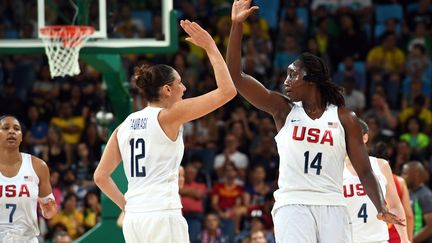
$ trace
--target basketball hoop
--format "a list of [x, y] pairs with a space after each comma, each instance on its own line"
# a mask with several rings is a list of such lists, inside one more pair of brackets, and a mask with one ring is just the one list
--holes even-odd
[[52, 78], [59, 76], [63, 77], [67, 75], [71, 76], [79, 74], [80, 70], [78, 61], [79, 55], [79, 51], [96, 29], [90, 26], [79, 26], [69, 25], [67, 26], [47, 26], [40, 29], [40, 36], [45, 46], [45, 51], [49, 61], [50, 73]]

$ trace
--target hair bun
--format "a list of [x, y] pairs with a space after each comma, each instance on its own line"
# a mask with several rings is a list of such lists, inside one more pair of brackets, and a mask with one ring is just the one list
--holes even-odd
[[135, 67], [134, 72], [132, 79], [132, 81], [138, 88], [143, 89], [147, 86], [151, 86], [153, 74], [152, 73], [152, 66], [151, 66], [147, 64], [143, 64], [143, 65]]

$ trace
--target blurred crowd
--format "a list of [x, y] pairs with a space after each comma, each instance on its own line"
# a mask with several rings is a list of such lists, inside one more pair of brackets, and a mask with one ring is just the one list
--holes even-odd
[[[345, 88], [345, 105], [368, 123], [370, 131], [368, 147], [373, 154], [388, 159], [395, 174], [401, 174], [403, 165], [410, 161], [420, 161], [424, 166], [424, 172], [414, 178], [404, 175], [410, 190], [414, 179], [431, 187], [432, 157], [432, 116], [430, 98], [432, 94], [432, 67], [431, 63], [432, 45], [432, 7], [430, 0], [409, 1], [401, 0], [341, 0], [254, 0], [254, 4], [261, 6], [258, 14], [252, 16], [244, 27], [245, 33], [242, 54], [243, 71], [254, 76], [270, 89], [281, 90], [286, 74], [286, 68], [301, 52], [308, 51], [323, 58], [330, 65], [333, 80]], [[82, 73], [74, 77], [51, 79], [46, 58], [42, 55], [2, 55], [0, 59], [0, 114], [13, 114], [19, 117], [26, 131], [23, 150], [43, 158], [51, 169], [51, 180], [60, 210], [59, 215], [49, 222], [41, 220], [42, 238], [50, 239], [55, 233], [66, 231], [74, 240], [98, 222], [100, 213], [99, 194], [91, 178], [101, 154], [101, 146], [106, 142], [107, 128], [97, 123], [96, 112], [110, 109], [110, 98], [106, 96], [105, 85], [99, 72], [84, 63], [80, 63]], [[258, 242], [254, 238], [261, 238], [269, 242], [274, 242], [270, 212], [273, 204], [272, 194], [277, 186], [278, 168], [279, 161], [274, 139], [277, 132], [271, 117], [254, 108], [239, 96], [227, 105], [203, 118], [184, 125], [185, 154], [182, 163], [185, 168], [185, 184], [180, 192], [192, 242]], [[187, 88], [185, 98], [202, 94], [216, 87], [210, 64], [202, 50], [184, 41], [185, 33], [179, 32], [180, 39], [179, 50], [173, 55], [123, 55], [122, 59], [127, 76], [131, 76], [134, 66], [146, 63], [167, 63], [177, 70]], [[116, 8], [109, 9], [109, 36], [117, 38], [163, 38], [161, 31], [160, 5], [153, 1], [129, 1], [125, 4], [114, 1]], [[175, 0], [174, 5], [180, 19], [196, 20], [211, 33], [223, 54], [226, 50], [230, 27], [231, 0]], [[18, 38], [35, 35], [21, 17], [25, 12], [14, 9], [24, 9], [33, 3], [6, 0], [0, 8], [0, 37], [7, 38], [6, 33], [15, 32]], [[145, 107], [145, 99], [129, 81], [124, 80], [132, 95], [134, 111]]]

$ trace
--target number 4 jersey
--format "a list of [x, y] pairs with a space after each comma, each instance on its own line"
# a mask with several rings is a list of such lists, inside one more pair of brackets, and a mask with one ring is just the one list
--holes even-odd
[[13, 242], [34, 242], [36, 236], [39, 235], [39, 230], [37, 222], [37, 203], [39, 191], [39, 179], [33, 167], [31, 155], [23, 153], [21, 153], [22, 159], [21, 167], [16, 175], [12, 177], [6, 177], [0, 173], [0, 242], [10, 242], [16, 240]]
[[128, 187], [125, 197], [126, 201], [125, 210], [128, 212], [144, 212], [171, 209], [178, 209], [182, 208], [179, 194], [178, 179], [179, 168], [183, 155], [184, 147], [181, 127], [175, 141], [170, 140], [162, 129], [158, 120], [158, 115], [162, 108], [151, 107], [147, 107], [142, 110], [130, 114], [119, 127], [117, 134], [117, 138], [125, 172], [128, 182]]
[[285, 205], [292, 204], [317, 205], [346, 205], [342, 193], [342, 178], [344, 162], [344, 158], [346, 154], [345, 137], [345, 131], [339, 119], [337, 106], [332, 105], [328, 105], [321, 117], [313, 120], [307, 115], [302, 106], [302, 102], [294, 102], [293, 108], [288, 115], [284, 125], [275, 138], [277, 145], [280, 158], [280, 164], [278, 185], [279, 189], [274, 193], [275, 201], [274, 210]]
[[[354, 243], [365, 242], [387, 242], [389, 236], [386, 222], [377, 219], [377, 211], [374, 205], [366, 193], [366, 192], [357, 175], [353, 175], [346, 167], [343, 176], [343, 186], [344, 196], [347, 201], [347, 207], [352, 224], [353, 240]], [[376, 158], [370, 156], [369, 158], [372, 169], [378, 181], [384, 196], [386, 193], [386, 189], [387, 181], [384, 175], [382, 174]]]

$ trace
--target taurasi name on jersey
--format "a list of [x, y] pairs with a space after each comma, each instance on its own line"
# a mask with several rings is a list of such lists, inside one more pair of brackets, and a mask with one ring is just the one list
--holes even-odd
[[134, 119], [131, 119], [130, 122], [130, 127], [132, 130], [136, 130], [145, 129], [147, 128], [147, 124], [148, 118], [138, 118]]
[[[30, 197], [29, 189], [28, 188], [26, 184], [22, 184], [20, 185], [0, 185], [0, 197], [24, 197], [22, 196]], [[17, 190], [18, 188], [19, 190], [19, 191]]]

